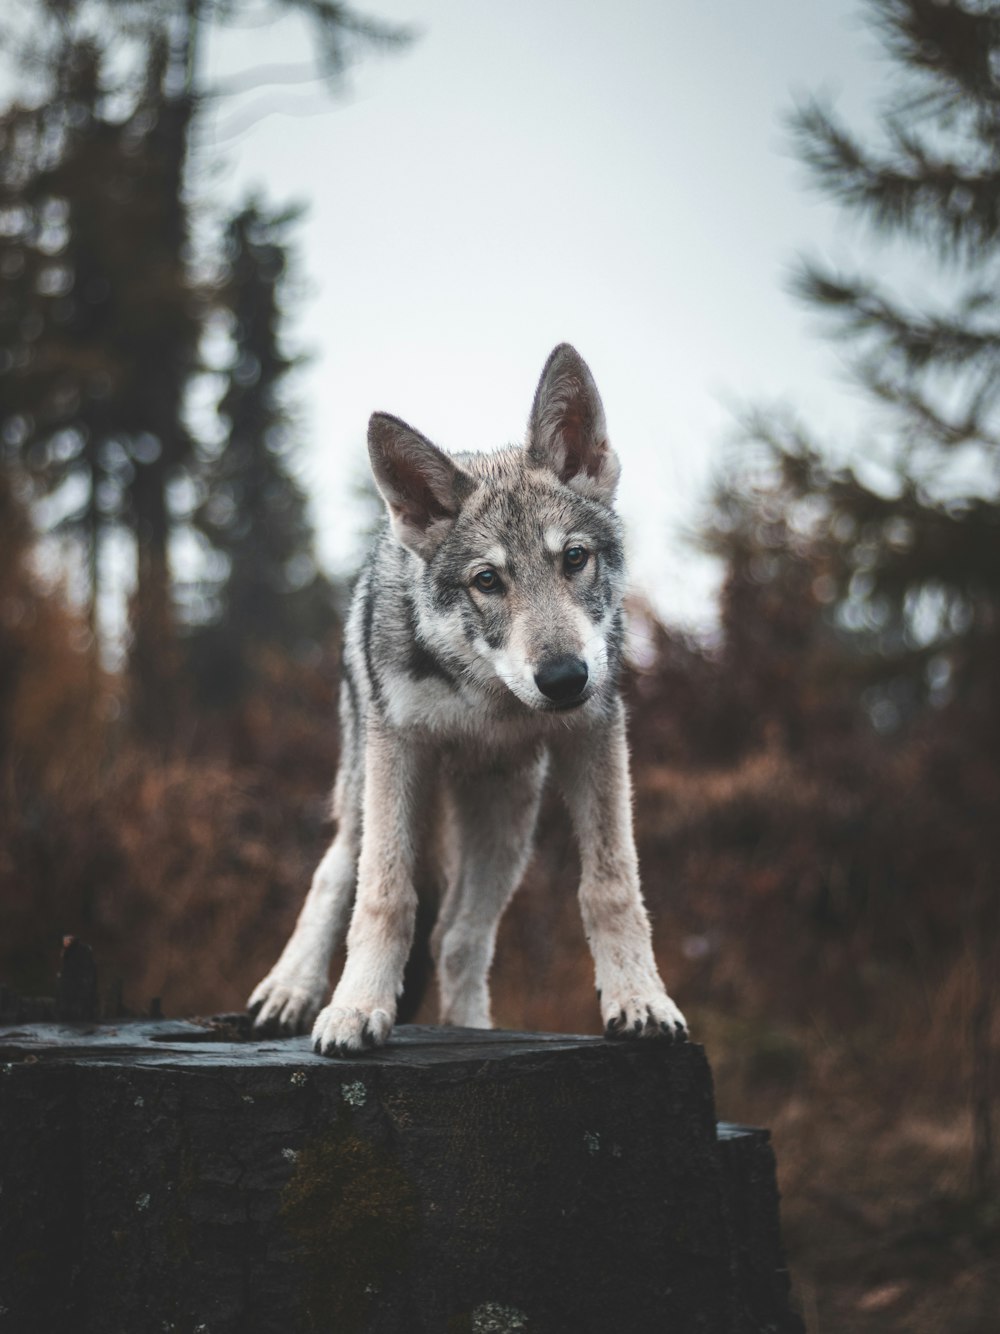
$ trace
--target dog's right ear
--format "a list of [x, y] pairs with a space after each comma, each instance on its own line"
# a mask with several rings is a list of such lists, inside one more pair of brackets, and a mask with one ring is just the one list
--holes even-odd
[[452, 526], [462, 502], [472, 489], [472, 480], [450, 457], [405, 423], [387, 414], [374, 413], [369, 421], [368, 446], [374, 479], [387, 507], [393, 532], [397, 540], [425, 559], [429, 559]]

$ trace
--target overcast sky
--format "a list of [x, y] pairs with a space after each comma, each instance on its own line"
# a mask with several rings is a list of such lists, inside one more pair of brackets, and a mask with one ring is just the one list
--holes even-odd
[[[859, 402], [840, 375], [837, 356], [783, 288], [796, 255], [806, 250], [842, 261], [857, 253], [859, 234], [806, 187], [803, 169], [792, 160], [781, 118], [797, 99], [825, 89], [853, 123], [868, 123], [886, 70], [856, 0], [617, 0], [357, 0], [360, 11], [413, 26], [418, 37], [406, 52], [362, 59], [333, 100], [309, 83], [227, 99], [202, 122], [203, 165], [225, 154], [227, 170], [196, 180], [197, 194], [218, 204], [257, 187], [275, 204], [301, 199], [309, 208], [300, 232], [301, 268], [311, 295], [296, 307], [291, 339], [314, 356], [294, 386], [305, 417], [302, 462], [325, 560], [340, 569], [357, 553], [357, 524], [350, 494], [365, 463], [364, 428], [373, 409], [394, 412], [447, 449], [490, 448], [521, 438], [538, 372], [555, 342], [572, 341], [594, 370], [623, 467], [621, 504], [630, 532], [634, 579], [672, 620], [704, 625], [711, 619], [715, 572], [685, 545], [680, 533], [696, 522], [738, 403], [793, 401], [816, 429], [843, 438], [859, 418]], [[309, 59], [307, 32], [294, 16], [277, 24], [216, 32], [202, 53], [203, 75], [219, 80], [254, 67]]]

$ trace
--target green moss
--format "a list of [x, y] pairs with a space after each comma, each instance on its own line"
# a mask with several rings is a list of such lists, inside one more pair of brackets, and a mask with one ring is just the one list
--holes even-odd
[[45, 1252], [38, 1249], [28, 1249], [17, 1253], [14, 1262], [15, 1271], [21, 1274], [33, 1275], [42, 1271], [47, 1259]]
[[416, 1191], [389, 1149], [357, 1136], [345, 1118], [305, 1144], [298, 1155], [294, 1173], [284, 1191], [281, 1211], [287, 1230], [300, 1247], [305, 1273], [307, 1314], [311, 1329], [336, 1334], [351, 1334], [361, 1329], [373, 1296], [400, 1270], [409, 1237], [417, 1223]]

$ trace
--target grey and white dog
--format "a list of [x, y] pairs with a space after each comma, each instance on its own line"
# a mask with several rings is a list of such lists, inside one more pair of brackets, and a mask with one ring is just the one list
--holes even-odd
[[[422, 841], [431, 825], [429, 797], [444, 816], [445, 891], [432, 939], [443, 1024], [491, 1027], [488, 980], [499, 919], [526, 869], [545, 775], [550, 770], [569, 807], [581, 852], [580, 903], [606, 1032], [614, 1036], [685, 1038], [687, 1025], [658, 976], [638, 874], [623, 708], [617, 686], [623, 635], [624, 558], [620, 522], [612, 508], [620, 464], [609, 445], [602, 404], [589, 368], [571, 346], [554, 349], [537, 386], [524, 447], [449, 456], [394, 416], [376, 413], [369, 423], [369, 450], [374, 476], [390, 519], [360, 578], [347, 624], [341, 702], [342, 755], [334, 795], [337, 835], [320, 863], [292, 935], [277, 963], [249, 998], [257, 1028], [293, 1032], [312, 1026], [314, 1049], [331, 1056], [385, 1043], [393, 1027], [416, 916], [415, 874]], [[347, 933], [347, 962], [329, 1004], [322, 1009], [332, 952]]]

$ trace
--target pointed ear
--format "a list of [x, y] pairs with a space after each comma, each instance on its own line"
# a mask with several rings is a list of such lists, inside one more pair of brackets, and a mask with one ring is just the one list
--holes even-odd
[[387, 414], [377, 413], [370, 418], [368, 434], [369, 455], [376, 484], [387, 506], [393, 532], [397, 540], [427, 560], [451, 528], [462, 501], [472, 489], [472, 480], [452, 459], [405, 423]]
[[594, 379], [587, 365], [573, 347], [564, 343], [556, 347], [546, 362], [536, 391], [529, 421], [526, 452], [529, 461], [535, 466], [548, 468], [566, 485], [580, 494], [608, 505], [612, 503], [620, 469], [617, 457], [609, 445], [603, 407]]

